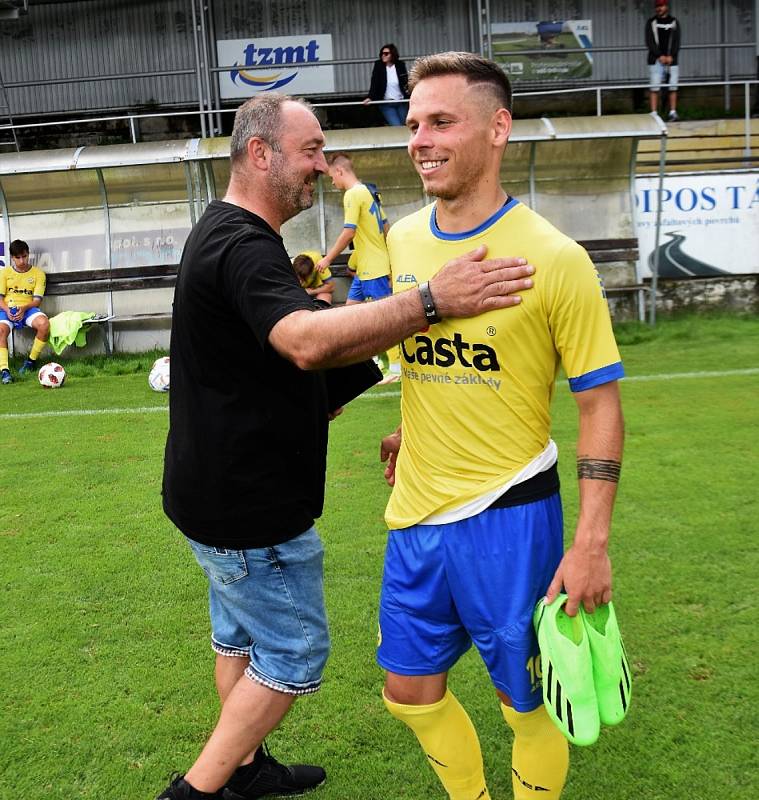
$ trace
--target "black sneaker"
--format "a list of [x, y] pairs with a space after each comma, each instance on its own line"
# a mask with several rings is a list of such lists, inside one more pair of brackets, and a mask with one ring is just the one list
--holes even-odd
[[254, 800], [265, 797], [287, 797], [301, 795], [316, 788], [326, 781], [326, 772], [321, 767], [308, 765], [283, 765], [275, 759], [265, 746], [257, 752], [254, 763], [238, 769], [224, 788], [222, 794], [223, 800]]
[[3, 369], [0, 372], [0, 381], [4, 384], [12, 384], [13, 380], [11, 373], [9, 369]]
[[173, 773], [171, 783], [158, 797], [157, 800], [222, 800], [222, 795], [220, 792], [212, 793], [206, 793], [200, 792], [192, 787], [184, 780], [184, 776], [178, 773]]

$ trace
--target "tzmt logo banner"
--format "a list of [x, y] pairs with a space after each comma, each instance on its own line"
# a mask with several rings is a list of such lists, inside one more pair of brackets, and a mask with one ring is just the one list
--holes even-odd
[[219, 66], [234, 65], [235, 69], [227, 73], [219, 73], [221, 99], [231, 99], [251, 96], [261, 92], [286, 89], [287, 93], [298, 94], [329, 93], [334, 91], [334, 68], [330, 66], [320, 66], [320, 62], [332, 60], [332, 38], [330, 34], [306, 35], [301, 36], [275, 37], [216, 41]]

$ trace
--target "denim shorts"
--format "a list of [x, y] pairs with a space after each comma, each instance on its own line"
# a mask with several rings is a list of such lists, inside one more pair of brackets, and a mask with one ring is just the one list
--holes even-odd
[[670, 91], [675, 91], [678, 89], [679, 73], [679, 65], [666, 66], [657, 61], [652, 65], [649, 66], [650, 80], [650, 91], [659, 91], [662, 84], [667, 85]]
[[474, 641], [495, 686], [511, 698], [515, 710], [526, 713], [542, 704], [539, 650], [531, 619], [536, 603], [544, 595], [563, 555], [563, 515], [558, 492], [544, 499], [512, 507], [488, 509], [470, 518], [442, 525], [419, 525], [389, 532], [380, 600], [380, 642], [376, 656], [380, 667], [400, 675], [429, 675], [447, 672]]
[[271, 547], [234, 550], [213, 547], [187, 539], [196, 559], [208, 578], [212, 649], [220, 655], [250, 659], [245, 676], [276, 691], [296, 695], [313, 693], [319, 689], [330, 646], [323, 591], [323, 548], [317, 530], [313, 527], [293, 539]]

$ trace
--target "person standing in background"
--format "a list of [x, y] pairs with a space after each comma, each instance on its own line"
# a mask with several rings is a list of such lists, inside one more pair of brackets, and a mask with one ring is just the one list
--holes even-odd
[[[408, 75], [405, 63], [399, 59], [399, 54], [396, 46], [391, 43], [382, 46], [379, 59], [375, 63], [372, 72], [369, 95], [362, 103], [367, 104], [373, 101], [403, 101], [408, 98]], [[380, 110], [387, 124], [393, 126], [404, 126], [407, 109], [407, 102], [388, 102], [380, 104]]]
[[645, 38], [648, 49], [648, 62], [650, 74], [650, 111], [658, 111], [660, 87], [666, 82], [669, 95], [669, 106], [668, 121], [673, 122], [679, 119], [677, 112], [677, 94], [679, 74], [678, 56], [681, 40], [681, 28], [677, 19], [670, 15], [668, 0], [655, 0], [655, 15], [646, 21]]

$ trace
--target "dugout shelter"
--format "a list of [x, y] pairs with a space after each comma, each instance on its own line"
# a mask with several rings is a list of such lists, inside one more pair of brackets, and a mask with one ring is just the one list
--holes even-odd
[[[173, 285], [182, 248], [191, 228], [211, 200], [224, 194], [229, 176], [229, 138], [218, 138], [92, 147], [0, 155], [0, 203], [5, 251], [14, 238], [29, 242], [33, 261], [49, 275], [49, 290], [43, 306], [49, 316], [64, 310], [90, 311], [110, 317], [105, 331], [107, 348], [134, 351], [167, 346]], [[638, 143], [645, 139], [659, 139], [663, 149], [667, 130], [657, 116], [643, 115], [516, 120], [503, 167], [502, 182], [507, 191], [539, 212], [572, 237], [579, 240], [631, 241], [635, 239], [634, 173]], [[359, 175], [378, 184], [391, 223], [429, 202], [406, 153], [408, 135], [404, 127], [327, 132], [327, 151], [350, 151]], [[326, 247], [338, 234], [343, 222], [341, 194], [321, 178], [316, 203], [282, 227], [285, 244], [291, 257], [303, 250]], [[642, 288], [636, 285], [636, 267], [629, 248], [603, 264], [608, 288], [630, 288], [642, 313]]]

